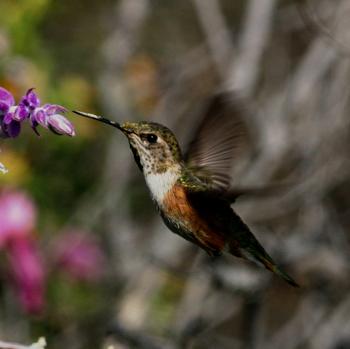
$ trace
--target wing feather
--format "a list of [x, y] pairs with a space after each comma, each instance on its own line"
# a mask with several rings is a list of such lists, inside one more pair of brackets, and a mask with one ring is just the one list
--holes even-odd
[[242, 150], [247, 146], [249, 138], [247, 127], [243, 120], [244, 111], [236, 97], [231, 93], [226, 92], [215, 95], [209, 103], [202, 120], [197, 130], [193, 139], [190, 143], [187, 151], [185, 157], [187, 164], [199, 178], [207, 183], [214, 189], [227, 189], [230, 185], [230, 172], [235, 159], [239, 156]]

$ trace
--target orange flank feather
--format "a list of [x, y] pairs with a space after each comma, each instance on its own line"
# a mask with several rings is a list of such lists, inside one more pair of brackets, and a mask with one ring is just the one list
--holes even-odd
[[201, 218], [189, 202], [185, 188], [179, 184], [175, 184], [171, 190], [165, 195], [162, 205], [162, 208], [166, 215], [173, 218], [173, 220], [178, 221], [187, 226], [190, 231], [194, 233], [194, 238], [208, 251], [222, 251], [224, 248], [226, 243], [224, 235], [210, 228], [206, 221]]

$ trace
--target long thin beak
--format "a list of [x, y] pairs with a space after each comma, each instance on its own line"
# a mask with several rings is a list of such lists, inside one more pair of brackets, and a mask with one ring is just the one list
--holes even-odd
[[93, 119], [106, 124], [114, 127], [117, 128], [122, 131], [125, 132], [125, 131], [118, 122], [112, 121], [103, 117], [90, 113], [83, 112], [74, 110], [72, 112], [78, 115], [88, 118]]

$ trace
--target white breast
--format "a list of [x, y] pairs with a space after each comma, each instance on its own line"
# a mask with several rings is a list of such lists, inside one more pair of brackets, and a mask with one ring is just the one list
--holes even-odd
[[166, 194], [171, 189], [178, 179], [179, 175], [178, 170], [170, 169], [165, 172], [158, 174], [148, 174], [146, 177], [146, 182], [151, 192], [153, 197], [159, 205], [161, 205]]

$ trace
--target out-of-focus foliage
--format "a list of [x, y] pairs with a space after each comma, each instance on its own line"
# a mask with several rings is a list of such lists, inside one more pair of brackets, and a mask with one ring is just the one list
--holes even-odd
[[[36, 281], [29, 260], [24, 256], [31, 254], [27, 248], [13, 248], [19, 244], [7, 243], [2, 250], [1, 284], [0, 293], [1, 303], [0, 338], [14, 340], [28, 340], [42, 333], [54, 342], [55, 335], [63, 336], [66, 329], [66, 318], [82, 327], [102, 316], [107, 316], [109, 303], [108, 299], [113, 292], [113, 287], [87, 281], [70, 279], [61, 271], [64, 265], [69, 265], [67, 261], [58, 268], [52, 258], [55, 253], [56, 240], [64, 226], [74, 226], [74, 211], [82, 197], [94, 189], [101, 173], [103, 155], [96, 158], [91, 154], [91, 149], [102, 150], [105, 137], [98, 137], [99, 131], [92, 125], [84, 120], [72, 120], [78, 130], [79, 136], [69, 140], [64, 137], [57, 137], [42, 129], [40, 138], [32, 134], [30, 130], [23, 128], [23, 135], [15, 140], [1, 140], [1, 162], [5, 163], [10, 172], [0, 177], [0, 186], [3, 191], [12, 188], [25, 190], [33, 199], [37, 205], [38, 215], [38, 223], [35, 228], [35, 244], [39, 246], [46, 277], [46, 290], [44, 295], [37, 295], [45, 298], [45, 309], [33, 308], [16, 296], [18, 292], [26, 292], [30, 284], [24, 279]], [[58, 10], [54, 1], [41, 0], [7, 1], [0, 1], [0, 84], [12, 92], [17, 100], [23, 95], [28, 88], [35, 87], [42, 101], [60, 104], [68, 108], [79, 108], [83, 110], [92, 110], [98, 104], [92, 71], [92, 62], [98, 62], [99, 54], [91, 55], [91, 62], [82, 70], [79, 62], [85, 60], [79, 56], [82, 49], [84, 38], [88, 33], [81, 32], [73, 43], [61, 29], [66, 27], [71, 28], [69, 18], [60, 20], [57, 27], [50, 29]], [[88, 263], [91, 255], [87, 252], [79, 257], [80, 265]], [[76, 15], [73, 4], [65, 2], [65, 7]], [[70, 42], [74, 50], [69, 54], [66, 50], [65, 42]], [[60, 58], [50, 44], [66, 54]], [[74, 66], [68, 68], [74, 54], [78, 58]], [[87, 18], [83, 13], [76, 25]], [[40, 310], [40, 316], [29, 315]], [[53, 43], [52, 36], [56, 36], [60, 39]], [[60, 340], [57, 341], [52, 347], [59, 347]], [[97, 35], [102, 35], [103, 30], [97, 29]], [[91, 7], [90, 17], [96, 14]], [[108, 274], [108, 268], [104, 267], [104, 274]], [[96, 264], [93, 271], [97, 278]], [[15, 281], [17, 291], [10, 279]], [[100, 10], [105, 11], [101, 2]], [[87, 274], [89, 265], [84, 269]], [[108, 321], [108, 317], [101, 323]]]
[[[68, 114], [76, 129], [77, 137], [59, 137], [43, 131], [39, 138], [26, 128], [17, 140], [0, 140], [0, 161], [6, 164], [10, 172], [0, 176], [0, 190], [26, 191], [38, 213], [37, 222], [31, 234], [45, 270], [45, 306], [38, 317], [25, 306], [13, 281], [24, 256], [34, 256], [34, 247], [28, 243], [15, 250], [17, 258], [11, 259], [11, 250], [6, 243], [0, 253], [0, 339], [29, 343], [44, 335], [51, 349], [89, 349], [104, 348], [111, 344], [116, 348], [315, 348], [336, 349], [349, 347], [350, 338], [349, 263], [349, 175], [349, 120], [350, 33], [348, 0], [239, 0], [186, 0], [172, 1], [150, 0], [0, 0], [0, 85], [12, 92], [17, 100], [32, 86], [44, 102], [60, 104], [67, 108], [102, 114], [117, 121], [146, 119], [161, 122], [173, 129], [183, 144], [188, 139], [206, 98], [223, 87], [237, 90], [246, 99], [247, 121], [254, 140], [253, 153], [234, 175], [234, 184], [261, 185], [281, 180], [291, 183], [290, 188], [276, 197], [238, 202], [236, 208], [274, 258], [303, 286], [300, 290], [291, 289], [266, 271], [234, 258], [223, 258], [213, 265], [203, 252], [169, 232], [157, 216], [125, 139], [108, 127]], [[69, 247], [83, 231], [87, 241], [76, 249]]]

